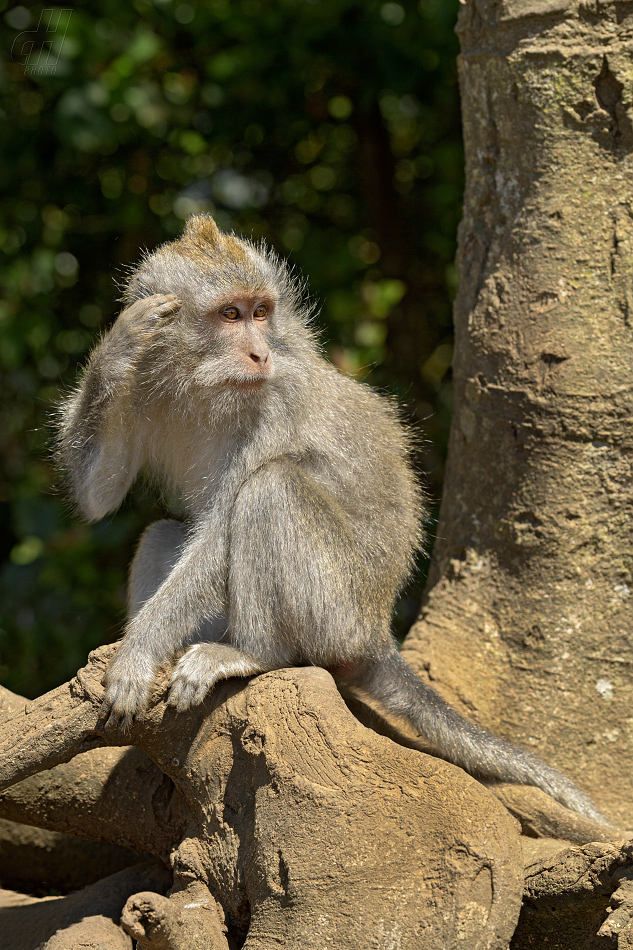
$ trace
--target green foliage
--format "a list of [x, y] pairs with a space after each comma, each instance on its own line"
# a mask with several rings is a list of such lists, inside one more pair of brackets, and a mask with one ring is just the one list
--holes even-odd
[[[50, 417], [60, 393], [68, 388], [100, 326], [107, 326], [117, 310], [115, 285], [140, 250], [176, 236], [191, 211], [211, 210], [221, 227], [268, 240], [308, 275], [312, 293], [322, 304], [323, 337], [331, 359], [343, 369], [400, 394], [411, 418], [427, 419], [427, 465], [439, 479], [450, 406], [450, 291], [461, 178], [453, 25], [456, 2], [422, 0], [418, 3], [361, 0], [208, 0], [203, 5], [179, 0], [81, 0], [46, 33], [50, 6], [10, 7], [2, 0], [4, 69], [1, 80], [0, 183], [5, 198], [0, 216], [0, 445], [1, 593], [0, 642], [4, 680], [11, 688], [34, 696], [73, 674], [91, 646], [115, 637], [124, 611], [125, 568], [142, 525], [159, 512], [141, 489], [115, 518], [93, 527], [80, 526], [65, 508], [50, 466]], [[405, 618], [415, 597], [413, 593], [398, 608]]]

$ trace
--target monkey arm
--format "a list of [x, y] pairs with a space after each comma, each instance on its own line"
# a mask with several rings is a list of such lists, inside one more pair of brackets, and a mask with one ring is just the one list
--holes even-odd
[[[173, 557], [170, 569], [157, 585], [155, 591], [136, 611], [128, 623], [124, 637], [108, 668], [105, 680], [106, 688], [104, 706], [108, 708], [113, 722], [122, 721], [127, 728], [133, 716], [147, 704], [153, 682], [159, 668], [170, 663], [181, 648], [194, 639], [204, 622], [223, 614], [225, 610], [224, 573], [227, 513], [222, 505], [210, 513], [206, 520], [193, 536], [183, 543], [181, 555]], [[151, 553], [146, 545], [141, 544], [132, 568], [132, 577], [151, 569], [148, 565]], [[162, 522], [168, 526], [176, 523]]]
[[71, 486], [74, 500], [87, 521], [97, 521], [119, 506], [137, 475], [142, 461], [141, 442], [136, 438], [131, 413], [127, 412], [127, 392], [124, 382], [118, 390], [111, 385], [103, 386], [103, 364], [108, 361], [104, 354], [95, 353], [78, 393], [65, 407], [61, 443], [61, 453]]
[[156, 296], [137, 301], [120, 315], [112, 328], [93, 351], [83, 378], [75, 394], [62, 408], [58, 452], [61, 463], [67, 472], [75, 502], [88, 521], [96, 521], [119, 506], [137, 475], [144, 459], [146, 440], [134, 409], [134, 389], [138, 359], [151, 343], [160, 324], [178, 309], [179, 304], [173, 296]]

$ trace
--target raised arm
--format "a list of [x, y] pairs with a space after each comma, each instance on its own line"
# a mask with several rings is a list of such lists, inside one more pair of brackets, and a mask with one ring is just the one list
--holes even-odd
[[97, 521], [119, 506], [132, 484], [143, 462], [146, 441], [132, 404], [133, 383], [139, 359], [155, 338], [156, 333], [170, 320], [180, 307], [179, 301], [172, 295], [155, 295], [139, 300], [123, 311], [92, 353], [82, 380], [73, 396], [62, 406], [58, 453], [61, 465], [66, 472], [73, 499], [83, 516], [89, 521]]

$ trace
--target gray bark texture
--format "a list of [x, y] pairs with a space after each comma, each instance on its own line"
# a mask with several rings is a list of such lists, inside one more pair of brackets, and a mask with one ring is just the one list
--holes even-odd
[[[0, 950], [132, 950], [274, 950], [499, 950], [633, 948], [633, 850], [627, 834], [574, 815], [534, 788], [500, 785], [487, 789], [460, 770], [422, 752], [419, 737], [355, 699], [346, 706], [328, 674], [315, 668], [286, 670], [220, 684], [198, 709], [180, 716], [165, 705], [166, 674], [128, 736], [107, 728], [101, 715], [102, 679], [112, 646], [96, 651], [74, 680], [31, 703], [0, 689]], [[539, 753], [589, 791], [617, 826], [631, 827], [633, 737], [631, 476], [633, 385], [633, 119], [633, 0], [466, 0], [459, 21], [467, 183], [459, 249], [460, 291], [456, 302], [455, 411], [441, 520], [427, 602], [403, 650], [410, 663], [467, 716]], [[77, 888], [84, 889], [57, 897], [26, 896], [8, 888]]]
[[464, 714], [533, 751], [572, 776], [616, 825], [633, 826], [633, 484], [631, 476], [633, 433], [633, 4], [616, 0], [466, 0], [457, 23], [462, 49], [459, 66], [466, 156], [466, 191], [458, 254], [460, 282], [455, 308], [455, 407], [442, 508], [427, 603], [403, 650], [407, 660]]

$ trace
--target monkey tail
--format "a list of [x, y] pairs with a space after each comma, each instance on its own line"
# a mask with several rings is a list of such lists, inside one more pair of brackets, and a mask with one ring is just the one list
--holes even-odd
[[422, 681], [394, 648], [390, 650], [379, 659], [366, 661], [351, 674], [343, 677], [350, 686], [360, 688], [378, 701], [387, 710], [409, 720], [414, 727], [435, 750], [440, 757], [462, 768], [477, 778], [537, 786], [567, 807], [595, 821], [608, 823], [589, 798], [572, 781], [537, 757], [492, 734], [483, 728], [463, 718], [436, 693], [429, 685]]

